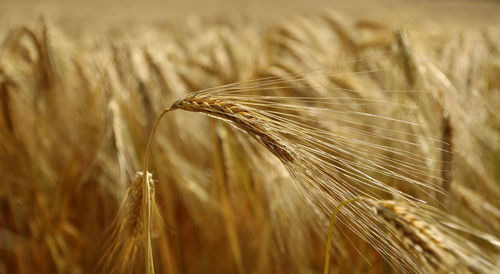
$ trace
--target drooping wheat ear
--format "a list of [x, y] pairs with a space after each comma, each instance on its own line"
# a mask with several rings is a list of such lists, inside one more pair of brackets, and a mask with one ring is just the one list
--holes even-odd
[[418, 265], [425, 267], [424, 272], [447, 271], [456, 271], [459, 273], [490, 273], [493, 267], [487, 258], [482, 257], [482, 252], [470, 241], [455, 233], [447, 226], [443, 225], [441, 221], [435, 219], [431, 215], [432, 209], [428, 208], [426, 209], [400, 201], [363, 199], [367, 204], [372, 207], [377, 217], [382, 220], [395, 236], [401, 241], [403, 245], [418, 263]]
[[284, 141], [270, 134], [272, 130], [266, 126], [265, 121], [267, 118], [261, 116], [244, 106], [222, 100], [208, 96], [200, 95], [195, 95], [180, 99], [172, 104], [171, 109], [180, 109], [188, 111], [205, 113], [209, 115], [231, 121], [237, 126], [254, 137], [259, 141], [268, 149], [280, 159], [287, 162], [293, 162], [294, 160], [293, 152], [288, 148]]
[[455, 233], [453, 228], [488, 241], [498, 242], [494, 237], [480, 235], [471, 230], [461, 226], [460, 222], [456, 222], [452, 219], [448, 220], [440, 214], [438, 209], [422, 205], [422, 207], [404, 201], [384, 200], [376, 200], [363, 197], [359, 197], [344, 201], [335, 208], [330, 221], [327, 246], [325, 255], [324, 274], [329, 273], [330, 249], [334, 226], [339, 211], [345, 206], [357, 202], [361, 202], [371, 208], [376, 218], [388, 229], [387, 234], [398, 239], [408, 256], [406, 259], [411, 260], [410, 264], [418, 265], [419, 268], [409, 268], [405, 271], [420, 273], [446, 273], [450, 272], [463, 273], [489, 273], [494, 269], [489, 259], [483, 256], [479, 248], [472, 242]]
[[445, 265], [449, 265], [447, 262], [454, 258], [446, 251], [444, 240], [442, 236], [433, 226], [426, 222], [421, 220], [409, 212], [406, 207], [394, 201], [374, 201], [366, 200], [373, 208], [378, 217], [385, 221], [388, 225], [396, 234], [402, 242], [404, 247], [417, 257], [429, 270], [434, 269], [438, 269]]

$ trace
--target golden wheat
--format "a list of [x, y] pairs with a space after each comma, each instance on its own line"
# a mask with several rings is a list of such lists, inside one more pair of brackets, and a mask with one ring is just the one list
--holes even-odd
[[[32, 27], [21, 27], [5, 32], [0, 51], [0, 272], [13, 273], [125, 273], [158, 272], [173, 273], [305, 273], [321, 271], [326, 260], [331, 273], [442, 272], [495, 272], [494, 263], [498, 256], [498, 200], [499, 158], [498, 105], [500, 40], [496, 30], [456, 32], [435, 24], [432, 34], [412, 27], [395, 29], [391, 26], [328, 12], [313, 16], [302, 16], [265, 26], [249, 20], [221, 18], [214, 20], [195, 17], [177, 24], [118, 27], [109, 33], [63, 30], [43, 17]], [[337, 214], [331, 234], [326, 234], [332, 212]], [[324, 254], [327, 237], [331, 240], [331, 257]], [[210, 118], [187, 112], [206, 113]], [[148, 171], [154, 171], [155, 185]], [[344, 203], [362, 196], [361, 201]]]

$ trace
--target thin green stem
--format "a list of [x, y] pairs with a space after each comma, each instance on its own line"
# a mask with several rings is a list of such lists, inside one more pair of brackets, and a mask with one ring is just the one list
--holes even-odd
[[326, 250], [325, 255], [324, 270], [324, 274], [328, 274], [329, 272], [330, 254], [331, 242], [333, 235], [333, 231], [335, 223], [336, 217], [337, 216], [340, 209], [344, 206], [350, 203], [362, 200], [365, 198], [363, 197], [359, 197], [357, 198], [350, 199], [342, 202], [337, 206], [332, 214], [332, 216], [330, 220], [328, 234]]

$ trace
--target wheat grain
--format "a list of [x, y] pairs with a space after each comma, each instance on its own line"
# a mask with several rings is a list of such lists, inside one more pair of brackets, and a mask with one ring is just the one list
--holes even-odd
[[256, 113], [252, 113], [250, 109], [237, 105], [237, 104], [209, 97], [195, 95], [184, 98], [173, 103], [171, 107], [172, 110], [179, 109], [196, 112], [201, 112], [228, 120], [235, 123], [236, 125], [256, 138], [274, 154], [279, 158], [287, 162], [293, 162], [294, 159], [292, 151], [288, 149], [285, 143], [271, 135], [269, 131], [271, 129], [265, 129], [266, 126], [265, 119]]
[[[460, 273], [488, 273], [492, 272], [494, 267], [488, 258], [483, 257], [477, 252], [478, 248], [473, 242], [449, 231], [447, 227], [442, 225], [439, 219], [435, 219], [425, 212], [423, 208], [415, 207], [404, 202], [390, 201], [383, 201], [365, 200], [374, 210], [377, 216], [384, 220], [403, 244], [409, 252], [413, 253], [415, 259], [420, 260], [419, 265], [425, 266], [426, 270], [430, 272], [441, 271], [457, 271]], [[432, 209], [427, 208], [431, 213]]]

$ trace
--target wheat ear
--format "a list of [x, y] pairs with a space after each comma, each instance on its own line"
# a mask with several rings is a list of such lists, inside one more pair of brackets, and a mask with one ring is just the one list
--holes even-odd
[[449, 229], [456, 226], [460, 230], [460, 223], [453, 224], [445, 218], [441, 220], [439, 216], [433, 216], [429, 213], [438, 210], [422, 205], [422, 207], [411, 205], [403, 201], [365, 199], [364, 201], [373, 209], [376, 216], [383, 221], [392, 232], [403, 242], [403, 246], [408, 250], [410, 254], [414, 254], [414, 258], [419, 261], [419, 264], [425, 267], [425, 271], [434, 272], [445, 272], [456, 271], [460, 273], [489, 273], [493, 270], [493, 266], [487, 257], [483, 257], [479, 249], [473, 242], [462, 236], [453, 232]]
[[237, 126], [248, 133], [262, 143], [268, 149], [280, 159], [286, 162], [294, 162], [294, 154], [287, 146], [283, 140], [282, 141], [268, 132], [272, 129], [265, 128], [265, 120], [268, 119], [253, 112], [247, 107], [208, 96], [204, 95], [192, 95], [175, 101], [172, 106], [162, 111], [155, 122], [147, 144], [143, 167], [143, 173], [147, 172], [153, 139], [158, 127], [159, 123], [165, 114], [172, 110], [181, 109], [187, 111], [204, 113], [212, 116], [233, 122]]
[[265, 118], [260, 116], [244, 106], [207, 96], [199, 95], [193, 95], [178, 100], [173, 103], [171, 107], [167, 108], [160, 113], [153, 126], [146, 149], [143, 168], [143, 173], [147, 172], [153, 139], [159, 123], [165, 114], [172, 110], [181, 109], [187, 111], [200, 112], [226, 120], [233, 122], [237, 126], [261, 142], [266, 148], [283, 161], [290, 162], [294, 161], [294, 154], [286, 145], [283, 141], [269, 134], [269, 129], [265, 129]]
[[240, 128], [245, 131], [258, 140], [270, 151], [280, 159], [287, 162], [293, 162], [294, 158], [293, 153], [286, 145], [283, 141], [272, 135], [269, 128], [265, 128], [265, 122], [266, 118], [259, 116], [257, 113], [253, 112], [247, 107], [208, 96], [198, 95], [194, 95], [178, 100], [172, 105], [171, 109], [181, 109], [194, 112], [200, 112], [230, 121]]
[[[387, 232], [402, 240], [403, 246], [412, 257], [412, 260], [418, 260], [419, 265], [426, 267], [419, 271], [426, 272], [447, 273], [453, 271], [459, 271], [459, 273], [490, 273], [492, 265], [487, 258], [480, 256], [474, 244], [454, 233], [449, 231], [450, 223], [444, 226], [433, 217], [426, 211], [422, 211], [424, 215], [417, 213], [423, 209], [418, 206], [407, 203], [403, 201], [385, 200], [375, 200], [364, 197], [358, 197], [352, 199], [346, 200], [338, 204], [334, 210], [329, 224], [328, 237], [325, 255], [324, 274], [329, 273], [330, 249], [334, 226], [339, 212], [341, 208], [349, 204], [362, 201], [372, 209], [375, 218], [380, 220], [391, 231]], [[457, 222], [450, 227], [461, 226]], [[491, 238], [485, 238], [487, 241]]]

